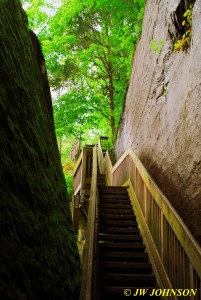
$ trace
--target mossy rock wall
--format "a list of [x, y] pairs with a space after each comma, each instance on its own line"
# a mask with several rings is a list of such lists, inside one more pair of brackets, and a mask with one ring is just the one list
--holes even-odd
[[21, 300], [30, 299], [62, 299], [75, 300], [79, 298], [80, 266], [79, 257], [73, 230], [69, 205], [67, 198], [66, 188], [56, 141], [52, 114], [50, 109], [51, 103], [47, 104], [47, 82], [42, 73], [35, 56], [33, 46], [21, 6], [20, 1], [0, 0], [0, 7], [0, 132], [0, 233], [1, 237], [0, 256], [0, 299], [4, 300], [9, 299]]

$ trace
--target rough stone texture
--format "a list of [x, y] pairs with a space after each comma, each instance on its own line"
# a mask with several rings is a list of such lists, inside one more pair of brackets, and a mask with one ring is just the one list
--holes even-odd
[[[142, 161], [159, 186], [171, 202], [198, 241], [201, 242], [201, 116], [201, 18], [201, 0], [196, 0], [193, 10], [193, 23], [192, 27], [193, 35], [190, 48], [184, 52], [173, 52], [173, 45], [179, 36], [176, 26], [179, 22], [175, 12], [181, 1], [177, 0], [168, 0], [164, 1], [148, 0], [146, 5], [142, 35], [137, 47], [134, 58], [132, 74], [122, 119], [118, 132], [115, 147], [115, 152], [117, 159], [130, 145]], [[165, 43], [159, 54], [154, 54], [150, 46], [152, 39], [157, 41], [164, 40]], [[167, 86], [167, 94], [164, 96], [164, 86]]]
[[67, 198], [66, 188], [57, 146], [51, 109], [50, 95], [44, 65], [37, 56], [40, 52], [40, 47], [35, 47], [36, 37], [30, 36], [19, 1], [6, 0], [0, 2], [0, 128], [0, 234], [1, 238], [0, 247], [0, 299], [5, 300], [39, 300], [50, 299], [59, 300], [75, 300], [79, 298], [80, 271], [80, 262], [72, 225], [71, 215]]

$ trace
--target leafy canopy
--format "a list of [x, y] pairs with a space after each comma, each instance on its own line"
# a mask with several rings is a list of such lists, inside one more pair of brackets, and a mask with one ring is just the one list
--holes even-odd
[[45, 55], [49, 78], [51, 86], [54, 91], [54, 105], [56, 132], [58, 136], [76, 136], [80, 135], [86, 136], [87, 132], [97, 132], [106, 134], [111, 133], [111, 137], [114, 139], [118, 124], [130, 75], [131, 69], [132, 55], [141, 30], [145, 0], [61, 0], [56, 4], [51, 0], [32, 0], [26, 1], [27, 11], [30, 27], [37, 32]]

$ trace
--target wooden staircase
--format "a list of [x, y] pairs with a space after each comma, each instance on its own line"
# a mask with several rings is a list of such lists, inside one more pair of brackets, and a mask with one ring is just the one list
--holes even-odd
[[103, 174], [98, 173], [97, 180], [97, 185], [100, 187], [105, 187], [105, 175]]
[[[83, 257], [81, 290], [80, 295], [80, 300], [125, 299], [126, 296], [136, 297], [136, 299], [146, 298], [150, 296], [154, 299], [162, 299], [170, 296], [171, 300], [177, 300], [177, 288], [185, 292], [181, 298], [183, 300], [201, 300], [200, 288], [201, 284], [201, 251], [199, 246], [193, 238], [189, 231], [167, 199], [157, 186], [131, 148], [124, 152], [114, 166], [107, 151], [104, 155], [100, 143], [99, 147], [84, 147], [76, 163], [73, 178], [73, 223], [77, 225], [79, 206], [85, 206], [88, 218], [86, 240]], [[128, 185], [129, 197], [126, 188], [121, 185]], [[154, 287], [156, 292], [155, 296], [151, 296], [150, 292], [154, 293]], [[139, 223], [139, 232], [135, 214]], [[146, 249], [142, 241], [142, 237], [146, 245]], [[186, 291], [191, 293], [186, 296]], [[107, 188], [105, 185], [106, 177]]]
[[140, 235], [137, 222], [130, 201], [126, 187], [104, 187], [102, 183], [99, 186], [99, 232], [98, 236], [99, 256], [99, 282], [100, 300], [104, 299], [125, 299], [124, 290], [128, 289], [128, 293], [132, 292], [131, 296], [136, 293], [136, 289], [150, 289], [146, 294], [147, 297], [156, 284], [145, 248]]

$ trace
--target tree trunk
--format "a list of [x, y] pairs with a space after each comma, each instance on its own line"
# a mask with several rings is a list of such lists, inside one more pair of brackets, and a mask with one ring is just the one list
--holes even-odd
[[58, 140], [59, 144], [59, 152], [61, 157], [62, 149], [62, 137], [63, 136], [59, 137], [59, 142]]
[[67, 200], [66, 188], [59, 155], [54, 128], [51, 106], [51, 102], [43, 58], [37, 57], [40, 52], [40, 48], [36, 48], [27, 27], [25, 15], [21, 8], [20, 0], [1, 0], [0, 9], [0, 120], [1, 127], [0, 136], [0, 226], [1, 241], [0, 254], [1, 259], [0, 268], [0, 299], [20, 300], [65, 299], [74, 300], [79, 298], [80, 272], [79, 257], [72, 226], [70, 209]]
[[114, 140], [115, 134], [115, 125], [114, 108], [114, 91], [113, 82], [112, 71], [112, 67], [113, 66], [109, 65], [108, 73], [109, 77], [109, 93], [110, 109], [110, 125], [112, 141]]

